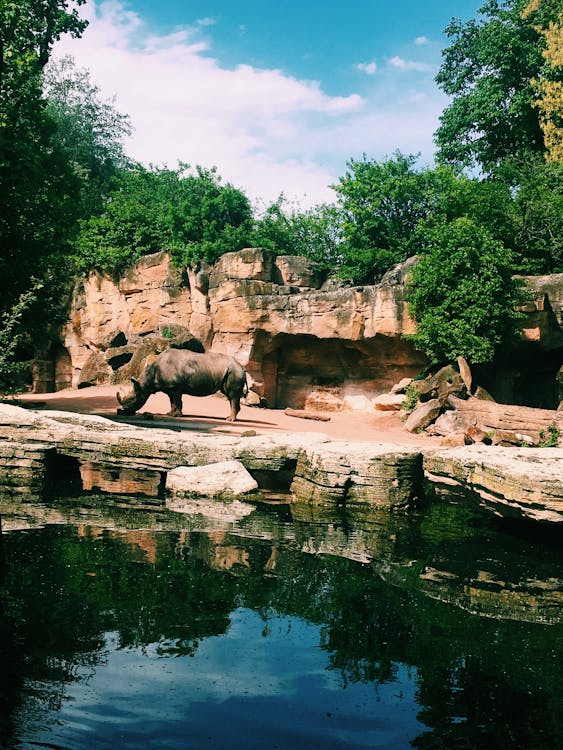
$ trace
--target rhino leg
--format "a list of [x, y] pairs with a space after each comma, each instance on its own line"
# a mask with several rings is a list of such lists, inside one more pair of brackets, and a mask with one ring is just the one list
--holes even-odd
[[226, 419], [226, 421], [232, 422], [236, 421], [237, 416], [240, 410], [240, 397], [229, 397], [230, 404], [231, 408], [231, 413]]
[[182, 415], [182, 394], [177, 392], [172, 392], [167, 394], [169, 398], [171, 406], [168, 416], [178, 417]]

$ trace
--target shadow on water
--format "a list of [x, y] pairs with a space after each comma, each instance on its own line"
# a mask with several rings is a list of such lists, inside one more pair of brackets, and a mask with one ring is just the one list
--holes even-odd
[[203, 511], [193, 516], [104, 506], [93, 496], [91, 506], [55, 503], [47, 506], [0, 502], [3, 521], [4, 575], [0, 591], [0, 747], [104, 747], [357, 748], [553, 748], [563, 745], [560, 656], [563, 645], [563, 574], [560, 544], [509, 530], [476, 514], [470, 506], [432, 501], [421, 514], [401, 515], [381, 511], [360, 514], [281, 503], [259, 505], [244, 517], [226, 522]]

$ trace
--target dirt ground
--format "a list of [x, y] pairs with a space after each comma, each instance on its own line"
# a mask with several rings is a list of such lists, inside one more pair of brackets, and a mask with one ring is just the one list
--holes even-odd
[[203, 397], [183, 396], [183, 417], [173, 418], [165, 416], [170, 407], [168, 399], [164, 394], [158, 393], [151, 396], [139, 414], [127, 417], [117, 414], [116, 392], [125, 388], [109, 385], [79, 389], [72, 389], [46, 394], [23, 393], [16, 398], [23, 405], [36, 409], [52, 409], [105, 416], [120, 422], [149, 426], [239, 435], [253, 431], [258, 434], [285, 433], [321, 433], [335, 439], [370, 441], [406, 445], [438, 445], [440, 439], [406, 432], [397, 412], [349, 412], [327, 413], [331, 421], [316, 421], [288, 416], [281, 410], [243, 406], [235, 424], [226, 422], [225, 418], [229, 413], [229, 404], [222, 395]]

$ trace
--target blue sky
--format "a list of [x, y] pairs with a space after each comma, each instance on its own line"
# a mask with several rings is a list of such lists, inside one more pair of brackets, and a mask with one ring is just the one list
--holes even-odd
[[329, 186], [345, 173], [347, 160], [365, 155], [379, 160], [399, 149], [405, 153], [421, 153], [421, 163], [431, 163], [434, 150], [432, 136], [447, 100], [434, 83], [446, 39], [442, 31], [453, 16], [466, 20], [474, 17], [483, 0], [396, 0], [392, 2], [361, 0], [315, 2], [254, 0], [114, 0], [107, 2], [88, 0], [82, 12], [91, 22], [81, 40], [64, 39], [55, 47], [55, 55], [72, 54], [80, 67], [87, 67], [106, 98], [115, 96], [117, 108], [130, 114], [135, 130], [126, 145], [129, 154], [145, 163], [176, 165], [178, 160], [207, 167], [216, 166], [221, 177], [244, 190], [253, 201], [269, 203], [282, 192], [305, 207], [335, 198]]

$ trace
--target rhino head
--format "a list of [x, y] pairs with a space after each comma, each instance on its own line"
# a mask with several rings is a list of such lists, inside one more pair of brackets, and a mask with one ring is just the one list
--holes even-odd
[[135, 378], [131, 378], [133, 386], [133, 391], [123, 396], [118, 392], [116, 397], [121, 407], [120, 413], [127, 415], [132, 415], [140, 408], [143, 406], [147, 399], [143, 394], [139, 381]]

